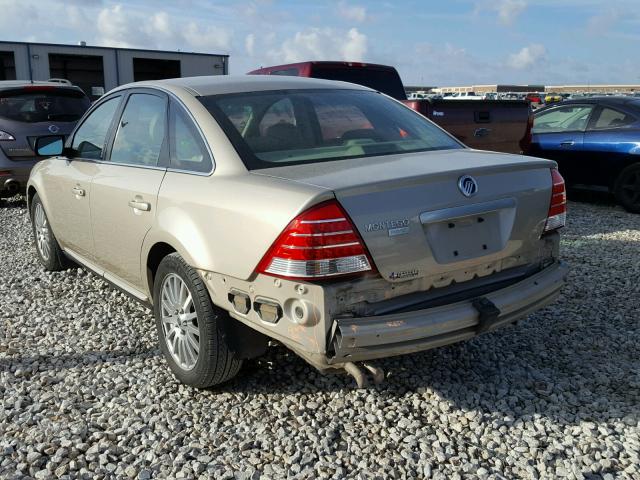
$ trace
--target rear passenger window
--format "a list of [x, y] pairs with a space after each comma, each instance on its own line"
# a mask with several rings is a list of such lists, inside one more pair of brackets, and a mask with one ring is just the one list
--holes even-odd
[[103, 152], [107, 135], [115, 114], [120, 102], [120, 96], [109, 99], [93, 110], [77, 130], [73, 139], [72, 147], [77, 153], [78, 157], [87, 159], [100, 160], [103, 158]]
[[620, 111], [609, 108], [603, 108], [600, 113], [599, 117], [594, 126], [595, 129], [603, 129], [621, 127], [634, 122], [635, 118]]
[[172, 106], [170, 120], [172, 133], [171, 136], [171, 168], [182, 170], [205, 173], [211, 172], [212, 167], [212, 162], [210, 157], [200, 135], [192, 121], [185, 114], [181, 109]]
[[111, 154], [111, 161], [117, 163], [146, 166], [157, 166], [166, 131], [166, 102], [164, 98], [149, 94], [132, 94], [129, 98], [119, 123]]

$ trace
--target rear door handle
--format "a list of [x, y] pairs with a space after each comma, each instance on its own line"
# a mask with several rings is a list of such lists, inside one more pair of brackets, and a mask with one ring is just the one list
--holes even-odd
[[128, 202], [128, 205], [132, 208], [142, 211], [150, 211], [151, 207], [150, 203], [141, 201], [133, 200], [132, 200]]
[[73, 194], [77, 196], [85, 196], [85, 190], [81, 188], [77, 187], [74, 187], [72, 190]]
[[569, 147], [574, 145], [575, 143], [575, 142], [570, 140], [568, 141], [564, 141], [560, 143], [560, 146], [563, 147]]

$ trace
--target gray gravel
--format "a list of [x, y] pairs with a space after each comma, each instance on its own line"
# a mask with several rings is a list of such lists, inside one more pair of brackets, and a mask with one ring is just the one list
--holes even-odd
[[356, 391], [349, 376], [321, 376], [295, 356], [281, 349], [245, 367], [236, 381], [217, 390], [197, 391], [176, 383], [157, 350], [152, 314], [81, 268], [49, 275], [36, 263], [24, 201], [17, 197], [0, 207], [0, 478], [248, 478], [579, 478], [640, 478], [640, 313], [640, 217], [603, 204], [570, 203], [570, 226], [564, 231], [563, 256], [573, 265], [570, 282], [559, 302], [514, 326], [458, 345], [381, 362], [390, 375], [384, 386]]

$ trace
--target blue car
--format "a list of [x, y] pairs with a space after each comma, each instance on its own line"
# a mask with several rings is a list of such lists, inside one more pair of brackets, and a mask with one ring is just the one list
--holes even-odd
[[568, 185], [582, 185], [604, 187], [613, 193], [620, 204], [630, 212], [640, 213], [640, 98], [628, 97], [593, 97], [566, 101], [543, 108], [535, 112], [532, 143], [528, 153], [533, 156], [552, 159], [558, 162], [560, 171]]

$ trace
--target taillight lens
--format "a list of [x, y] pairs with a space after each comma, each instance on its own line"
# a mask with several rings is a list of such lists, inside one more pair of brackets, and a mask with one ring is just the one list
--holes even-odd
[[552, 191], [549, 210], [545, 227], [543, 232], [547, 232], [555, 230], [565, 226], [566, 221], [567, 201], [565, 182], [558, 170], [554, 168], [555, 169], [551, 169], [552, 185]]
[[321, 278], [372, 271], [372, 263], [365, 246], [349, 217], [336, 200], [331, 200], [315, 206], [303, 212], [291, 221], [260, 262], [257, 268], [257, 272], [289, 278]]

